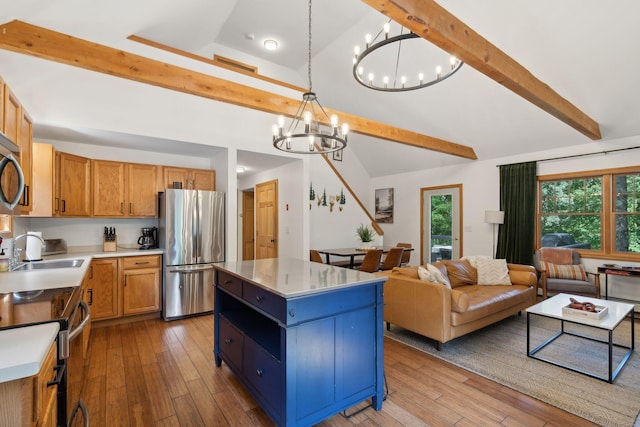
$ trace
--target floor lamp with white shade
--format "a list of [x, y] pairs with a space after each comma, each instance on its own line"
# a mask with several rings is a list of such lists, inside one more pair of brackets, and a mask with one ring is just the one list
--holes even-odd
[[485, 213], [485, 223], [492, 224], [493, 226], [492, 234], [493, 240], [492, 251], [492, 255], [495, 259], [496, 249], [496, 241], [495, 243], [496, 235], [496, 225], [503, 224], [504, 222], [504, 211], [494, 211], [487, 210]]

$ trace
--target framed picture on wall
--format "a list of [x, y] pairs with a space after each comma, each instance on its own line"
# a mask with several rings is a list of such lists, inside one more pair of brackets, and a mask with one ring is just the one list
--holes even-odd
[[387, 188], [385, 189], [375, 189], [375, 221], [379, 223], [393, 223], [394, 207], [394, 188]]
[[343, 150], [339, 150], [334, 152], [333, 153], [333, 160], [336, 161], [342, 161], [343, 155]]

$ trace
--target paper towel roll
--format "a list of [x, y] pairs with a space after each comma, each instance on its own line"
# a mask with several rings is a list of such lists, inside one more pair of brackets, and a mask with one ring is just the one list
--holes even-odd
[[42, 259], [42, 242], [40, 239], [33, 237], [29, 237], [32, 235], [42, 238], [42, 232], [29, 231], [27, 233], [26, 242], [25, 261], [37, 261]]

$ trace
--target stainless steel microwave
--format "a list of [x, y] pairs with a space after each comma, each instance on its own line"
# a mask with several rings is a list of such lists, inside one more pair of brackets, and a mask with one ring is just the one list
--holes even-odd
[[13, 209], [20, 203], [24, 190], [24, 176], [19, 161], [19, 147], [4, 134], [0, 131], [0, 214], [9, 214], [13, 213]]

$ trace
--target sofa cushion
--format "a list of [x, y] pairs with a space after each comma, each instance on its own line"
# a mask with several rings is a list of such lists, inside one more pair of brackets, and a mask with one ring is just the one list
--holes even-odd
[[441, 284], [451, 289], [451, 285], [449, 280], [445, 274], [438, 268], [435, 266], [431, 264], [427, 264], [427, 270], [434, 278], [436, 282]]
[[477, 285], [510, 285], [512, 284], [510, 279], [508, 266], [505, 259], [477, 259]]
[[448, 260], [441, 262], [446, 265], [446, 268], [448, 278], [452, 288], [468, 285], [475, 285], [477, 282], [477, 270], [471, 266], [469, 262], [465, 260]]
[[571, 265], [555, 264], [543, 261], [541, 261], [541, 265], [543, 269], [547, 272], [547, 277], [565, 279], [578, 280], [587, 281], [586, 272], [583, 265]]
[[463, 313], [451, 311], [451, 322], [452, 326], [457, 326], [478, 320], [504, 310], [528, 301], [532, 301], [535, 290], [533, 287], [516, 285], [508, 286], [502, 285], [490, 286], [467, 285], [456, 289], [467, 294], [469, 299], [469, 306]]
[[435, 277], [426, 267], [420, 266], [418, 268], [418, 275], [420, 280], [432, 282], [437, 282], [437, 281]]

